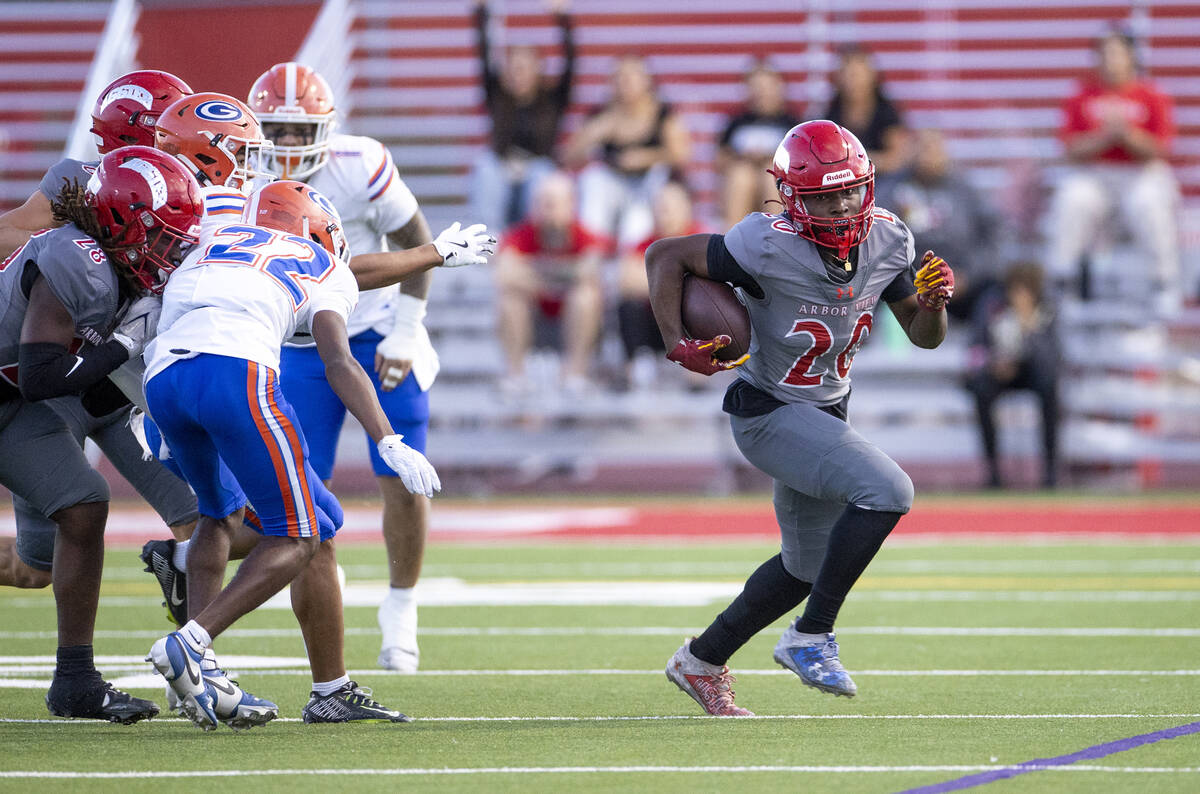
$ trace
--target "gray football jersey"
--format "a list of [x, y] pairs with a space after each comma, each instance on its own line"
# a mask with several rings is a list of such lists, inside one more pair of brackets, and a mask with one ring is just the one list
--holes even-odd
[[0, 265], [0, 376], [13, 385], [17, 384], [16, 371], [21, 330], [28, 305], [28, 295], [37, 273], [42, 276], [72, 317], [78, 339], [94, 344], [102, 343], [113, 327], [120, 300], [118, 277], [97, 242], [72, 224], [37, 233]]
[[99, 161], [84, 162], [69, 158], [64, 158], [51, 167], [44, 175], [39, 185], [39, 191], [48, 199], [53, 200], [64, 186], [64, 182], [78, 181], [81, 186], [85, 186], [90, 178], [95, 172]]
[[749, 360], [737, 370], [740, 377], [783, 402], [809, 401], [821, 405], [834, 404], [850, 391], [850, 367], [854, 356], [871, 331], [874, 313], [885, 288], [903, 271], [912, 267], [915, 256], [912, 234], [893, 214], [877, 208], [869, 234], [859, 248], [857, 271], [850, 281], [842, 285], [831, 279], [814, 243], [799, 236], [786, 218], [760, 213], [748, 215], [725, 235], [725, 246], [736, 261], [760, 286], [765, 296], [760, 301], [741, 289], [740, 294], [748, 310], [752, 328]]

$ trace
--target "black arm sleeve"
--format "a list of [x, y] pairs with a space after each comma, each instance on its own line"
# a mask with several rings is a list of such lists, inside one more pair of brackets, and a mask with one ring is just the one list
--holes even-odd
[[80, 394], [126, 362], [130, 352], [118, 342], [111, 341], [82, 351], [83, 355], [69, 353], [64, 346], [52, 343], [36, 343], [20, 344], [19, 351], [18, 385], [22, 396], [26, 401], [32, 402], [70, 394]]
[[724, 242], [724, 235], [714, 234], [710, 236], [707, 251], [707, 268], [711, 279], [729, 283], [736, 287], [740, 287], [753, 297], [761, 300], [764, 296], [764, 292], [760, 286], [740, 265], [729, 251]]
[[109, 378], [104, 377], [96, 384], [83, 393], [81, 400], [82, 406], [91, 416], [99, 418], [109, 415], [118, 410], [131, 404], [130, 399]]
[[913, 268], [909, 267], [897, 275], [882, 292], [881, 297], [882, 301], [889, 304], [903, 300], [917, 292], [913, 276]]

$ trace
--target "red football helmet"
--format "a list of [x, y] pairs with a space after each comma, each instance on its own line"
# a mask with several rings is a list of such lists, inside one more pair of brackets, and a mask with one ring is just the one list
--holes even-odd
[[[781, 200], [788, 212], [799, 235], [819, 245], [835, 249], [840, 258], [848, 257], [851, 248], [861, 243], [869, 233], [874, 205], [874, 167], [856, 136], [848, 130], [829, 120], [815, 120], [802, 123], [790, 129], [776, 150], [772, 168], [767, 171], [776, 177]], [[805, 196], [842, 192], [851, 189], [862, 189], [861, 208], [851, 214], [831, 217], [810, 214], [804, 203]]]
[[133, 145], [153, 146], [155, 126], [162, 111], [180, 97], [192, 94], [192, 90], [183, 80], [167, 72], [152, 70], [141, 70], [126, 74], [111, 83], [100, 93], [92, 112], [92, 131], [98, 150], [102, 155], [122, 146]]
[[[266, 137], [274, 143], [274, 171], [282, 179], [304, 179], [316, 172], [327, 162], [329, 155], [329, 139], [336, 122], [333, 93], [328, 84], [320, 75], [309, 67], [290, 62], [275, 65], [257, 79], [252, 87], [247, 101], [263, 126]], [[301, 144], [282, 145], [279, 140], [294, 126], [300, 132]]]
[[176, 100], [161, 113], [155, 131], [155, 146], [185, 163], [202, 185], [225, 185], [236, 189], [255, 177], [271, 177], [268, 172], [255, 169], [264, 167], [264, 151], [270, 149], [271, 144], [263, 138], [258, 120], [246, 105], [233, 97], [213, 92], [201, 92]]
[[350, 257], [349, 249], [337, 211], [325, 196], [303, 183], [290, 180], [280, 180], [264, 186], [251, 195], [244, 208], [242, 218], [244, 223], [281, 231], [315, 241], [336, 257], [348, 262]]
[[87, 202], [94, 210], [100, 231], [100, 244], [114, 264], [121, 269], [138, 285], [158, 294], [165, 286], [166, 276], [178, 266], [189, 248], [197, 243], [199, 227], [204, 211], [200, 185], [178, 160], [159, 150], [142, 146], [130, 146], [114, 150], [103, 157], [87, 185]]

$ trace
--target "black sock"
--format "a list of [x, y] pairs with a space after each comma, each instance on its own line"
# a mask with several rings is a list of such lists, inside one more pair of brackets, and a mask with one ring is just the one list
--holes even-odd
[[67, 646], [61, 646], [57, 649], [55, 677], [74, 677], [87, 675], [95, 671], [92, 644], [87, 645]]
[[763, 563], [749, 578], [742, 592], [690, 646], [692, 654], [703, 661], [716, 665], [724, 665], [729, 657], [761, 630], [798, 605], [810, 592], [812, 585], [794, 577], [785, 570], [780, 554]]
[[797, 621], [796, 628], [799, 632], [812, 634], [832, 632], [834, 623], [846, 595], [869, 564], [888, 535], [902, 516], [899, 512], [870, 511], [849, 504], [832, 528], [826, 553], [802, 617]]

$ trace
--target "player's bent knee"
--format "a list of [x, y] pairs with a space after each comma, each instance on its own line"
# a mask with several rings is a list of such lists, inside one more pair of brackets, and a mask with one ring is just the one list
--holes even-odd
[[42, 589], [52, 584], [52, 572], [33, 568], [19, 559], [14, 561], [12, 575], [13, 585], [18, 588], [29, 589]]
[[897, 465], [883, 477], [877, 477], [866, 487], [861, 495], [851, 500], [851, 503], [865, 509], [883, 512], [907, 513], [911, 508], [915, 494], [911, 478]]

